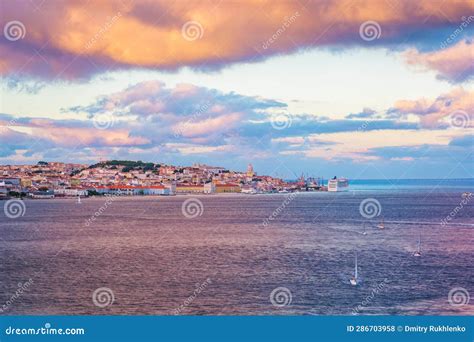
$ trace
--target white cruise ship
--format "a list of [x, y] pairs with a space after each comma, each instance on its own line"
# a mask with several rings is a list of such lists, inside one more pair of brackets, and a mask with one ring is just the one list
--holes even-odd
[[347, 179], [345, 178], [340, 178], [334, 177], [334, 178], [328, 181], [328, 191], [333, 192], [337, 192], [348, 191], [349, 185], [349, 183]]

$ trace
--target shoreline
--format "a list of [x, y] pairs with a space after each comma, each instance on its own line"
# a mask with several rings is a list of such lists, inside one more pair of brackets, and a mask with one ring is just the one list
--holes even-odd
[[[299, 195], [300, 196], [309, 196], [317, 194], [328, 194], [328, 196], [348, 195], [353, 196], [356, 194], [372, 193], [405, 192], [424, 192], [428, 190], [426, 187], [419, 187], [407, 188], [403, 187], [397, 188], [369, 188], [357, 188], [344, 191], [339, 191], [335, 192], [331, 191], [304, 191], [282, 192], [254, 193], [255, 194], [245, 193], [239, 193], [235, 192], [231, 193], [181, 193], [170, 195], [104, 195], [80, 196], [81, 200], [114, 198], [115, 199], [123, 198], [124, 199], [156, 199], [163, 198], [186, 197], [199, 197], [203, 198], [210, 197], [258, 197], [279, 196], [283, 197]], [[70, 200], [77, 201], [78, 196], [61, 196], [50, 198], [33, 198], [24, 196], [26, 197], [0, 197], [0, 204], [2, 201], [15, 200], [29, 201], [46, 200]], [[443, 188], [443, 191], [460, 193], [460, 196], [465, 196], [474, 192], [474, 189], [468, 189], [454, 186], [449, 188]]]

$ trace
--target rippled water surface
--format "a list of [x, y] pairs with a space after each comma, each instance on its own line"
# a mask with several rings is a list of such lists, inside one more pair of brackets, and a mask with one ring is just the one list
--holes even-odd
[[[119, 198], [105, 205], [105, 198], [85, 198], [80, 205], [74, 200], [25, 200], [25, 216], [15, 219], [6, 218], [0, 211], [1, 224], [0, 304], [6, 314], [170, 314], [221, 314], [240, 315], [283, 314], [298, 315], [361, 314], [474, 314], [474, 209], [471, 202], [457, 210], [451, 224], [444, 226], [439, 223], [462, 202], [461, 191], [437, 191], [360, 191], [349, 193], [303, 193], [291, 198], [284, 194], [266, 195], [222, 195], [196, 196], [203, 204], [202, 216], [186, 218], [182, 212], [182, 203], [192, 196]], [[381, 203], [381, 215], [373, 219], [366, 219], [359, 213], [359, 205], [365, 198], [375, 198]], [[101, 287], [108, 287], [114, 294], [114, 303], [103, 308], [93, 305], [92, 292]], [[473, 297], [470, 304], [455, 307], [448, 302], [449, 291], [461, 286]], [[280, 307], [271, 304], [270, 295], [278, 286], [288, 289], [280, 299], [288, 305]], [[356, 252], [358, 256], [360, 284], [353, 288], [348, 281], [353, 271]], [[412, 257], [419, 235], [421, 239], [422, 258]], [[14, 292], [31, 279], [24, 293], [16, 296]], [[386, 229], [376, 228], [383, 216]], [[95, 221], [87, 221], [97, 212]]]

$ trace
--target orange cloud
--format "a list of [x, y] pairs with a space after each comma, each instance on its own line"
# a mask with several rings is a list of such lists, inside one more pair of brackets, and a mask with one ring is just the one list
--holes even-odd
[[[38, 5], [28, 1], [14, 2], [2, 2], [3, 11], [3, 26], [12, 21], [20, 21], [25, 27], [24, 38], [0, 40], [0, 74], [24, 74], [51, 78], [70, 79], [85, 77], [100, 71], [134, 67], [174, 69], [184, 66], [203, 68], [214, 68], [241, 61], [252, 61], [283, 53], [290, 53], [306, 47], [337, 45], [358, 45], [369, 46], [402, 42], [413, 34], [447, 27], [462, 16], [474, 11], [474, 3], [469, 0], [452, 0], [448, 2], [425, 0], [421, 1], [401, 0], [396, 2], [373, 0], [344, 0], [340, 1], [312, 0], [307, 2], [293, 1], [263, 1], [257, 0], [237, 1], [157, 1], [139, 0], [130, 2], [74, 0], [60, 3], [45, 1]], [[359, 28], [365, 21], [376, 21], [381, 27], [380, 38], [374, 41], [366, 41], [360, 37]]]

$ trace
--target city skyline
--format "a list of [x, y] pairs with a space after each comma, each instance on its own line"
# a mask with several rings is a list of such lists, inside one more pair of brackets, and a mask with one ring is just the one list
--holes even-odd
[[[473, 69], [474, 5], [467, 0], [445, 3], [426, 1], [396, 3], [358, 0], [337, 2], [311, 1], [272, 4], [271, 10], [262, 3], [243, 3], [236, 7], [231, 3], [189, 4], [184, 7], [166, 2], [119, 2], [112, 4], [84, 4], [80, 1], [59, 8], [49, 3], [3, 3], [0, 68], [2, 92], [0, 107], [0, 164], [33, 164], [40, 160], [91, 164], [98, 160], [124, 159], [187, 165], [202, 163], [240, 170], [251, 162], [261, 173], [291, 179], [300, 174], [334, 176], [363, 179], [400, 178], [473, 178], [473, 136], [474, 94]], [[235, 10], [239, 15], [229, 16]]]

